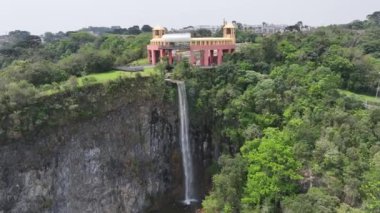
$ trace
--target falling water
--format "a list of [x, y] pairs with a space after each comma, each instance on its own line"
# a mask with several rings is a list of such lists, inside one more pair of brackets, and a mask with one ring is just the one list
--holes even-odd
[[193, 187], [194, 182], [193, 165], [191, 151], [189, 141], [189, 130], [188, 132], [189, 124], [188, 118], [187, 101], [186, 90], [184, 82], [178, 81], [177, 83], [179, 100], [179, 104], [180, 126], [180, 138], [182, 157], [183, 166], [185, 181], [185, 198], [184, 203], [189, 206], [192, 202], [196, 201], [194, 193], [194, 185]]

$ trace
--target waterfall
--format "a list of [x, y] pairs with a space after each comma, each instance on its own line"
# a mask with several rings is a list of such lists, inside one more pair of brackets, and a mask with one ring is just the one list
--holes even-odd
[[182, 160], [185, 180], [185, 198], [184, 203], [189, 206], [192, 202], [196, 201], [194, 191], [194, 181], [193, 164], [192, 159], [191, 148], [189, 140], [189, 124], [188, 117], [187, 100], [185, 83], [181, 81], [177, 81], [179, 104], [180, 128], [180, 139], [182, 156]]

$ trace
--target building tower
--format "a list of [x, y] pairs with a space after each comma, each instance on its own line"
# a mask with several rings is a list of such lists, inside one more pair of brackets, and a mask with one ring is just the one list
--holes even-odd
[[165, 33], [165, 28], [164, 28], [160, 26], [155, 26], [157, 27], [154, 27], [152, 31], [153, 35], [153, 39], [156, 38], [162, 38], [162, 37]]
[[223, 28], [223, 37], [226, 38], [231, 38], [233, 41], [233, 43], [236, 43], [235, 27], [232, 23], [231, 23], [226, 24]]

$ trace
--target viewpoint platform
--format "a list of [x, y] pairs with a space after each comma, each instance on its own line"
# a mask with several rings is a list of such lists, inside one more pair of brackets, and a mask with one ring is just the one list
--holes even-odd
[[169, 64], [173, 64], [174, 60], [179, 61], [188, 56], [190, 64], [198, 66], [214, 66], [222, 64], [223, 60], [223, 56], [227, 53], [231, 53], [235, 51], [236, 47], [236, 34], [235, 26], [231, 23], [223, 25], [223, 37], [214, 37], [192, 38], [190, 33], [180, 33], [166, 34], [166, 28], [159, 26], [154, 27], [152, 33], [153, 33], [153, 37], [147, 47], [149, 63], [153, 65], [157, 64], [162, 58], [167, 57]]

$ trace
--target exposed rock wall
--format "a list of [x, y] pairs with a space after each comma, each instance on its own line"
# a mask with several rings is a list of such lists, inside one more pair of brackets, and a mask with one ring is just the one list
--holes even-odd
[[168, 195], [181, 185], [180, 171], [176, 171], [181, 163], [176, 156], [180, 155], [177, 128], [178, 116], [176, 104], [142, 98], [141, 101], [122, 104], [117, 108], [95, 118], [73, 122], [62, 126], [41, 131], [36, 135], [20, 142], [8, 143], [0, 146], [0, 212], [65, 212], [142, 212], [151, 205], [153, 200], [163, 194]]

